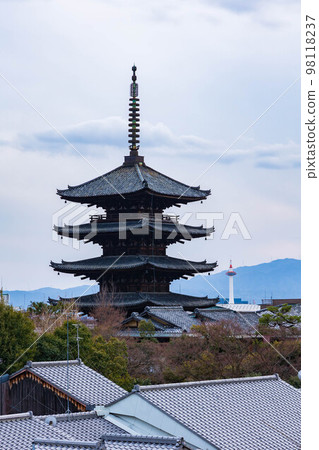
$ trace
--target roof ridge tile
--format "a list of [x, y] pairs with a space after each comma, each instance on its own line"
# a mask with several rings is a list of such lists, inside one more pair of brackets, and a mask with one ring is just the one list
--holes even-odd
[[206, 385], [233, 383], [255, 381], [276, 380], [280, 380], [277, 373], [273, 375], [259, 376], [253, 377], [231, 378], [227, 379], [209, 380], [188, 382], [176, 383], [165, 384], [153, 385], [140, 386], [140, 391], [167, 389], [173, 388], [188, 387]]

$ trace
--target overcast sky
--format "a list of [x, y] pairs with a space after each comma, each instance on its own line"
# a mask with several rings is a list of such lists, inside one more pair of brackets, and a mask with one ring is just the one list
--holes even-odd
[[[288, 0], [136, 0], [0, 1], [0, 26], [1, 54], [0, 77], [0, 163], [1, 233], [0, 273], [4, 289], [33, 289], [46, 286], [69, 287], [81, 284], [79, 279], [65, 274], [57, 275], [49, 266], [50, 260], [75, 260], [100, 255], [100, 248], [89, 243], [77, 249], [53, 239], [52, 225], [62, 213], [67, 221], [72, 215], [55, 190], [87, 181], [120, 165], [127, 151], [127, 123], [129, 88], [132, 63], [136, 63], [141, 103], [141, 151], [148, 165], [184, 183], [212, 190], [212, 195], [202, 204], [194, 204], [172, 211], [182, 215], [192, 213], [189, 224], [203, 223], [193, 213], [224, 213], [224, 219], [215, 221], [216, 232], [213, 240], [199, 240], [170, 247], [168, 253], [173, 256], [199, 260], [218, 261], [218, 270], [225, 270], [231, 257], [235, 266], [256, 264], [279, 258], [300, 258], [300, 80], [300, 54], [300, 1]], [[226, 240], [221, 238], [232, 211], [239, 213], [252, 239], [244, 239], [240, 232]], [[63, 140], [56, 130], [63, 134], [74, 146]], [[230, 146], [229, 150], [214, 164], [215, 160]]]

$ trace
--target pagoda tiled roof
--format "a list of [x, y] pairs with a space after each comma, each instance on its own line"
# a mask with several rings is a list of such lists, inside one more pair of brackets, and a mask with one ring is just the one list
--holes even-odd
[[[121, 308], [138, 308], [140, 310], [148, 306], [164, 306], [169, 307], [178, 306], [182, 306], [189, 309], [200, 308], [207, 308], [215, 305], [219, 300], [219, 298], [198, 297], [170, 292], [117, 292], [109, 299], [113, 306]], [[99, 293], [94, 294], [85, 295], [78, 298], [77, 303], [79, 307], [93, 308], [101, 302], [101, 297]], [[53, 304], [57, 303], [59, 301], [51, 298], [48, 301]], [[59, 298], [61, 301], [65, 301], [76, 300], [76, 299]]]
[[202, 272], [213, 271], [217, 264], [217, 262], [211, 263], [207, 263], [206, 260], [199, 262], [189, 261], [182, 259], [175, 258], [167, 256], [130, 255], [129, 255], [122, 256], [104, 256], [71, 262], [63, 261], [60, 263], [55, 263], [51, 261], [51, 266], [57, 271], [68, 273], [75, 273], [98, 272], [106, 270], [111, 271], [123, 270], [141, 268], [149, 266], [157, 269], [175, 271], [182, 271], [186, 273]]
[[147, 190], [156, 194], [176, 198], [180, 198], [188, 201], [192, 201], [204, 199], [210, 194], [210, 190], [201, 190], [200, 187], [192, 187], [177, 181], [145, 165], [139, 165], [135, 164], [131, 166], [123, 165], [103, 175], [82, 184], [75, 186], [69, 186], [68, 189], [56, 191], [64, 199], [73, 201], [88, 200], [88, 202], [97, 197], [114, 196], [130, 194]]
[[119, 222], [97, 222], [93, 221], [85, 224], [73, 226], [54, 226], [54, 230], [60, 235], [72, 238], [94, 240], [98, 234], [99, 236], [113, 234], [118, 234], [122, 231], [127, 232], [125, 231], [140, 229], [147, 227], [151, 230], [162, 232], [162, 234], [173, 234], [180, 236], [185, 240], [198, 237], [204, 237], [209, 235], [214, 231], [214, 227], [206, 228], [202, 226], [192, 226], [170, 221], [164, 221], [159, 223], [145, 218], [140, 218], [142, 219]]

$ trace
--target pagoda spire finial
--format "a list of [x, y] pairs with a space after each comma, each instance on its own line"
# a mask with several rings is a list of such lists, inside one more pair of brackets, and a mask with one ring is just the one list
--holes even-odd
[[131, 95], [130, 99], [129, 108], [129, 140], [130, 156], [138, 156], [139, 142], [139, 116], [140, 116], [139, 111], [138, 86], [137, 81], [136, 83], [137, 78], [136, 74], [137, 68], [134, 63], [132, 69], [133, 73], [132, 78], [132, 82], [130, 86], [130, 95]]
[[130, 154], [129, 156], [125, 156], [125, 165], [140, 164], [144, 164], [144, 158], [138, 154], [139, 146], [139, 142], [140, 122], [138, 90], [137, 78], [136, 74], [137, 68], [135, 63], [132, 68], [133, 75], [132, 76], [132, 82], [130, 86], [129, 114], [128, 126], [129, 125], [128, 131]]

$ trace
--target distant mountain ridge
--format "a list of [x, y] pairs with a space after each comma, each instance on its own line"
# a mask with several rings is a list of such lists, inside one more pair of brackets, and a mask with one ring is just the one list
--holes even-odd
[[47, 302], [48, 298], [49, 297], [58, 299], [60, 297], [72, 298], [77, 297], [81, 295], [86, 295], [94, 293], [98, 291], [98, 286], [82, 285], [84, 286], [71, 287], [73, 288], [59, 289], [50, 287], [46, 287], [34, 290], [28, 291], [17, 290], [11, 291], [4, 291], [4, 293], [9, 293], [10, 297], [10, 304], [14, 306], [21, 307], [25, 310], [31, 302], [34, 301], [38, 302], [40, 301]]
[[[287, 258], [273, 261], [252, 266], [246, 266], [235, 268], [237, 274], [234, 278], [234, 296], [250, 302], [261, 303], [262, 298], [280, 298], [285, 299], [301, 297], [301, 260]], [[187, 280], [182, 279], [174, 281], [171, 285], [171, 291], [173, 292], [197, 296], [222, 297], [228, 298], [228, 278], [225, 274], [226, 270], [220, 273], [209, 275], [198, 275]], [[14, 290], [16, 291], [3, 291], [10, 294], [10, 304], [24, 308], [28, 306], [31, 301], [47, 301], [48, 297], [56, 298], [60, 297], [76, 297], [81, 295], [94, 293], [98, 291], [98, 286], [93, 286], [85, 285], [64, 289], [58, 289], [50, 287], [46, 287], [30, 291]]]
[[[258, 304], [265, 298], [278, 298], [282, 299], [297, 298], [301, 298], [301, 260], [287, 258], [285, 259], [279, 259], [268, 263], [264, 263], [253, 266], [246, 266], [234, 268], [237, 274], [234, 278], [234, 296], [246, 300], [250, 303], [254, 302]], [[196, 276], [187, 280], [177, 280], [172, 283], [171, 288], [173, 292], [181, 293], [191, 295], [216, 297], [217, 296], [228, 298], [229, 294], [229, 290], [228, 285], [229, 281], [225, 271], [219, 273], [210, 275]]]

